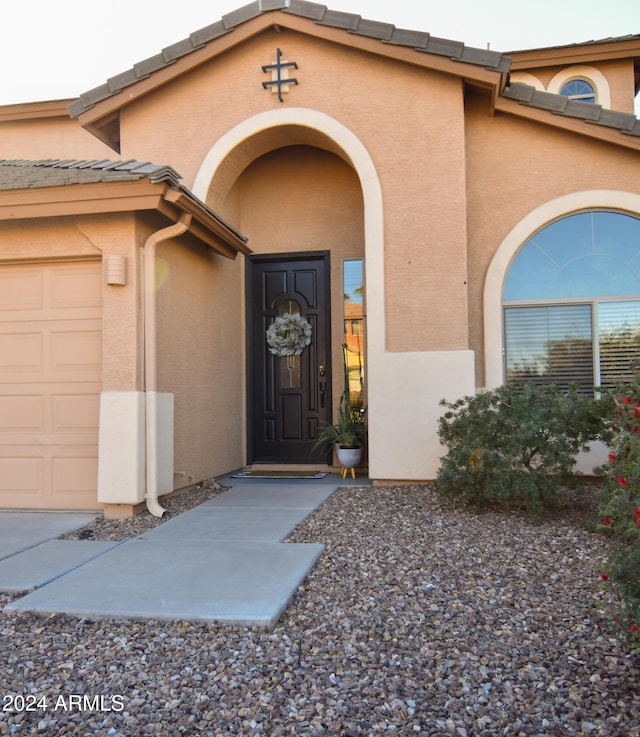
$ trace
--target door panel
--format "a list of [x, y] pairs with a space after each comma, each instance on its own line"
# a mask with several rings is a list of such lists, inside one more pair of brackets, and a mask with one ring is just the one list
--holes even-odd
[[[249, 462], [301, 463], [326, 461], [326, 454], [313, 450], [321, 424], [329, 419], [331, 405], [329, 377], [326, 370], [330, 353], [330, 318], [329, 253], [251, 257], [248, 262], [248, 313]], [[298, 356], [274, 356], [269, 350], [266, 340], [266, 330], [275, 318], [286, 313], [299, 314], [308, 320], [313, 330], [311, 344]]]

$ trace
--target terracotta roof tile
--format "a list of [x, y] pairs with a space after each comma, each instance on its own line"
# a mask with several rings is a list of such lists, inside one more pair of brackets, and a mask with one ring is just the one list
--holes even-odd
[[361, 19], [359, 22], [356, 30], [351, 32], [355, 34], [365, 36], [384, 41], [389, 41], [391, 38], [395, 29], [395, 25], [365, 19]]
[[135, 67], [112, 77], [107, 80], [107, 84], [112, 93], [117, 92], [126, 87], [138, 81], [140, 78], [136, 72]]
[[159, 53], [142, 61], [135, 64], [133, 68], [138, 79], [141, 79], [162, 68], [167, 66], [167, 63], [163, 54]]
[[260, 1], [256, 2], [253, 2], [235, 10], [225, 15], [223, 15], [222, 20], [225, 28], [231, 29], [262, 14], [262, 10], [260, 8]]
[[162, 54], [168, 64], [180, 58], [205, 45], [204, 42], [197, 45], [193, 42], [194, 35], [192, 33], [189, 38], [185, 39], [166, 47], [162, 50]]
[[0, 160], [0, 190], [9, 190], [58, 186], [87, 183], [137, 180], [146, 178], [153, 182], [168, 182], [179, 187], [180, 176], [171, 167], [133, 160], [121, 161], [107, 159], [99, 160], [74, 160], [50, 159], [48, 160]]
[[361, 16], [345, 12], [331, 10], [327, 8], [321, 20], [315, 21], [320, 25], [324, 25], [351, 31], [357, 31], [359, 25], [361, 20]]
[[629, 135], [640, 136], [640, 121], [634, 115], [606, 109], [599, 105], [570, 99], [563, 95], [540, 91], [527, 84], [512, 82], [503, 90], [503, 97], [516, 101], [523, 105], [548, 111], [552, 113], [619, 130], [622, 133]]
[[305, 0], [290, 0], [285, 12], [318, 21], [322, 20], [327, 10], [326, 6], [322, 4], [313, 2], [308, 2]]
[[194, 32], [189, 35], [195, 47], [196, 46], [200, 46], [218, 38], [230, 31], [224, 25], [222, 21], [219, 21]]
[[565, 108], [562, 114], [569, 117], [573, 117], [591, 122], [599, 120], [602, 110], [602, 106], [578, 100], [573, 100], [569, 99]]
[[417, 49], [425, 49], [429, 40], [430, 34], [425, 32], [416, 31], [405, 29], [399, 29], [395, 28], [388, 42], [393, 44], [411, 47]]

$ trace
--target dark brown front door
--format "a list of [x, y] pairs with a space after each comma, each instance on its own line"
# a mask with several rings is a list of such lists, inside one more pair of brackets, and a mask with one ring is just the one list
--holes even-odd
[[[325, 461], [328, 454], [313, 448], [322, 423], [330, 419], [331, 406], [329, 365], [330, 351], [330, 310], [329, 254], [323, 252], [295, 255], [255, 256], [248, 259], [247, 289], [248, 299], [248, 342], [249, 462], [273, 462], [288, 463]], [[299, 356], [278, 356], [270, 352], [265, 333], [276, 317], [289, 313], [302, 315], [312, 326], [312, 341]]]

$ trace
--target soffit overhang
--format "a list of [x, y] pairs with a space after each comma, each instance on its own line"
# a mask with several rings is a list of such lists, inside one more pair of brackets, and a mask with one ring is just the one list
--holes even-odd
[[[84, 182], [26, 181], [24, 179], [11, 188], [6, 184], [0, 188], [0, 221], [11, 221], [82, 215], [155, 212], [163, 216], [169, 224], [177, 222], [183, 213], [191, 215], [188, 232], [220, 254], [233, 259], [238, 253], [251, 254], [246, 238], [195, 197], [189, 190], [170, 181], [166, 178], [155, 181], [145, 178]], [[33, 162], [33, 167], [29, 166], [29, 162], [20, 162], [15, 165], [21, 169], [42, 167], [42, 162]], [[6, 162], [0, 162], [3, 170], [13, 164]]]

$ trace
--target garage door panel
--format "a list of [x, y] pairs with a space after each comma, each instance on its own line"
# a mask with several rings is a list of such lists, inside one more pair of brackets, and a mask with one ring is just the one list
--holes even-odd
[[24, 330], [18, 331], [12, 331], [5, 329], [0, 329], [0, 380], [12, 380], [12, 376], [23, 379], [24, 371], [38, 377], [44, 371], [43, 352], [43, 336], [41, 331], [24, 332]]
[[[6, 507], [16, 505], [16, 501], [26, 501], [28, 506], [33, 507], [37, 500], [41, 497], [44, 478], [45, 462], [45, 457], [22, 457], [14, 451], [10, 457], [0, 457], [0, 501]], [[12, 449], [10, 445], [3, 451], [11, 453]]]
[[4, 315], [5, 319], [14, 320], [16, 311], [27, 310], [41, 310], [43, 306], [43, 275], [39, 270], [20, 268], [14, 268], [10, 270], [6, 269], [0, 272], [0, 313], [10, 313]]
[[67, 458], [55, 457], [53, 461], [52, 471], [53, 477], [53, 495], [57, 497], [61, 495], [79, 497], [80, 495], [85, 496], [93, 492], [94, 496], [97, 482], [98, 467], [96, 458], [92, 457], [87, 458], [79, 457]]
[[101, 266], [99, 262], [74, 262], [21, 265], [0, 265], [0, 505], [6, 508], [97, 509], [97, 472], [99, 405], [101, 386]]
[[95, 265], [89, 264], [83, 267], [76, 264], [65, 267], [59, 267], [50, 273], [50, 289], [48, 305], [51, 309], [70, 309], [101, 308], [101, 274], [100, 269], [96, 270]]
[[82, 394], [56, 394], [51, 397], [52, 433], [84, 432], [89, 431], [95, 438], [99, 427], [99, 398], [94, 389], [94, 393]]
[[93, 319], [87, 320], [76, 320], [41, 322], [32, 321], [24, 323], [0, 323], [0, 382], [101, 381], [102, 320]]
[[35, 433], [44, 431], [44, 399], [42, 395], [21, 395], [14, 394], [0, 394], [0, 433], [19, 432]]
[[51, 358], [50, 371], [54, 374], [75, 372], [77, 380], [86, 380], [86, 378], [95, 378], [101, 369], [101, 325], [96, 323], [91, 330], [88, 324], [65, 326], [65, 330], [52, 330], [50, 334]]

